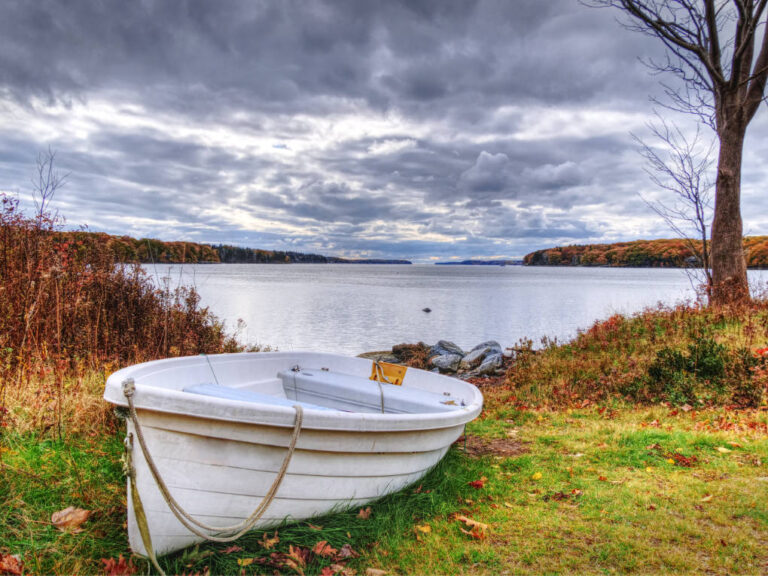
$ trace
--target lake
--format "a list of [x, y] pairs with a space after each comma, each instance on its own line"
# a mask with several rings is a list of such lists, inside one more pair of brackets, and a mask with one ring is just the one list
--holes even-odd
[[[467, 349], [490, 338], [506, 346], [511, 346], [522, 338], [532, 338], [536, 344], [543, 337], [569, 339], [596, 321], [617, 312], [634, 313], [660, 302], [670, 305], [693, 298], [694, 294], [684, 270], [666, 269], [397, 265], [292, 264], [288, 265], [231, 264], [173, 265], [146, 266], [149, 272], [174, 287], [181, 283], [195, 286], [203, 301], [234, 332], [239, 319], [245, 323], [239, 334], [241, 342], [273, 346], [283, 351], [306, 350], [357, 354], [365, 351], [390, 349], [394, 343], [422, 341], [431, 344], [440, 339], [450, 340]], [[768, 280], [768, 271], [749, 271], [752, 283]], [[428, 307], [431, 313], [421, 311]]]

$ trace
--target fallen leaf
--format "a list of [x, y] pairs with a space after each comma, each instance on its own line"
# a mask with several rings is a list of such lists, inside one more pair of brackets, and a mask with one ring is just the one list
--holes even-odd
[[389, 573], [388, 572], [384, 570], [375, 568], [366, 568], [366, 573], [365, 571], [366, 576], [384, 576]]
[[603, 482], [607, 481], [607, 477], [600, 475], [599, 477], [598, 475], [598, 480]]
[[[294, 561], [296, 566], [292, 566], [290, 562], [287, 563], [288, 566], [295, 569], [296, 567], [301, 568], [306, 566], [309, 554], [309, 550], [302, 548], [298, 546], [289, 545], [289, 551], [287, 555], [289, 559]], [[297, 570], [298, 572], [303, 573], [303, 570]]]
[[482, 477], [481, 479], [473, 481], [468, 482], [468, 485], [471, 486], [476, 489], [480, 489], [484, 487], [485, 483], [487, 482], [487, 478], [486, 477]]
[[277, 531], [275, 531], [273, 537], [269, 538], [266, 532], [263, 533], [262, 538], [259, 542], [262, 547], [268, 550], [272, 548], [280, 542]]
[[713, 496], [712, 494], [709, 494], [701, 498], [701, 502], [708, 502], [712, 500]]
[[721, 446], [722, 447], [717, 447], [716, 450], [721, 453], [728, 453], [732, 452], [732, 450]]
[[[125, 559], [121, 553], [117, 559], [111, 558], [102, 558], [101, 561], [104, 565], [104, 569], [103, 574], [106, 576], [129, 576], [135, 573], [138, 568], [133, 564], [131, 559]], [[0, 566], [0, 573], [4, 573], [1, 564]]]
[[342, 564], [333, 564], [329, 567], [333, 570], [333, 574], [339, 574], [343, 576], [356, 576], [357, 572], [355, 569], [347, 567]]
[[81, 525], [87, 520], [91, 513], [90, 511], [71, 506], [55, 513], [51, 517], [51, 523], [60, 530], [75, 533], [82, 532]]
[[237, 560], [237, 564], [242, 567], [246, 567], [252, 564], [255, 560], [254, 558], [238, 558]]
[[426, 534], [431, 533], [432, 529], [430, 525], [426, 524], [424, 525], [417, 525], [415, 526], [415, 530]]
[[371, 507], [367, 507], [365, 508], [361, 508], [356, 516], [361, 519], [368, 519], [371, 515], [372, 511]]
[[24, 568], [19, 555], [4, 555], [0, 552], [0, 574], [7, 574], [15, 576], [20, 576], [23, 572]]
[[311, 524], [308, 524], [308, 527], [312, 530], [319, 531], [323, 529], [323, 528], [324, 527]]
[[741, 444], [737, 443], [739, 442], [734, 442], [732, 441], [727, 443], [734, 448], [741, 448]]
[[514, 508], [514, 507], [511, 503], [507, 502], [504, 502], [504, 506], [508, 508]]
[[692, 410], [693, 408], [692, 406], [688, 404], [684, 404], [681, 408], [684, 412], [688, 412]]
[[339, 558], [356, 558], [360, 555], [348, 544], [344, 544], [339, 551]]
[[320, 576], [334, 576], [337, 572], [330, 566], [326, 566], [324, 567], [323, 567], [320, 573]]
[[471, 530], [465, 530], [461, 527], [460, 531], [470, 536], [474, 539], [481, 540], [485, 539], [486, 535], [484, 531], [474, 528]]
[[227, 548], [222, 551], [223, 554], [230, 554], [236, 552], [242, 551], [244, 549], [236, 545], [234, 545]]
[[675, 460], [671, 458], [666, 459], [667, 463], [671, 464], [675, 464]]
[[312, 552], [315, 554], [325, 558], [330, 558], [335, 556], [338, 552], [338, 549], [333, 548], [326, 540], [319, 541], [312, 549]]
[[575, 497], [581, 496], [583, 493], [583, 491], [579, 489], [573, 489], [571, 492], [571, 494]]
[[645, 470], [646, 472], [651, 473], [653, 472], [653, 468], [651, 467], [646, 467]]
[[535, 472], [531, 477], [532, 480], [538, 480], [542, 478], [543, 476], [541, 472]]
[[[476, 532], [479, 534], [485, 535], [489, 528], [488, 524], [487, 524], [474, 520], [463, 515], [456, 515], [455, 519], [463, 523], [468, 527], [472, 529], [471, 532]], [[469, 534], [470, 533], [462, 529], [462, 531]], [[473, 537], [477, 537], [477, 536], [473, 534]]]
[[652, 504], [650, 504], [647, 508], [647, 510], [654, 511], [656, 510], [656, 506]]

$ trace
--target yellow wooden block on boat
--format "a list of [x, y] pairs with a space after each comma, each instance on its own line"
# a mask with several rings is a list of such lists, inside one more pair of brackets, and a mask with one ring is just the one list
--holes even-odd
[[370, 380], [372, 380], [401, 386], [407, 370], [407, 366], [384, 362], [374, 362], [372, 368]]

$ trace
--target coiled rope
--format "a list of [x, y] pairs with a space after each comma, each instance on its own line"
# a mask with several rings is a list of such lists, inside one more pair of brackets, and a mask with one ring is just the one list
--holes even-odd
[[[212, 526], [198, 520], [185, 511], [171, 494], [156, 465], [147, 447], [142, 429], [137, 416], [134, 404], [135, 384], [132, 378], [123, 381], [123, 393], [128, 403], [129, 415], [143, 455], [159, 490], [169, 508], [179, 522], [194, 534], [201, 538], [215, 542], [230, 542], [237, 539], [253, 528], [272, 502], [284, 478], [293, 455], [303, 422], [303, 408], [298, 404], [293, 406], [296, 412], [294, 426], [287, 453], [276, 477], [263, 499], [253, 512], [242, 522], [229, 526]], [[127, 437], [127, 447], [129, 454], [127, 461], [131, 481], [135, 515], [144, 545], [153, 564], [160, 574], [164, 574], [157, 562], [153, 548], [144, 510], [135, 482], [135, 469], [130, 453], [132, 446], [132, 437]]]

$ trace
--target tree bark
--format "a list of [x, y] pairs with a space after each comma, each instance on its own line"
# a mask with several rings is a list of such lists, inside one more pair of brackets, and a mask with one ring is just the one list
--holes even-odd
[[743, 150], [746, 128], [746, 124], [737, 112], [726, 119], [721, 116], [724, 121], [718, 125], [720, 145], [716, 185], [714, 218], [711, 229], [712, 293], [712, 305], [726, 305], [746, 300], [750, 298], [747, 278], [746, 265], [743, 250], [743, 227], [740, 206], [740, 186]]

